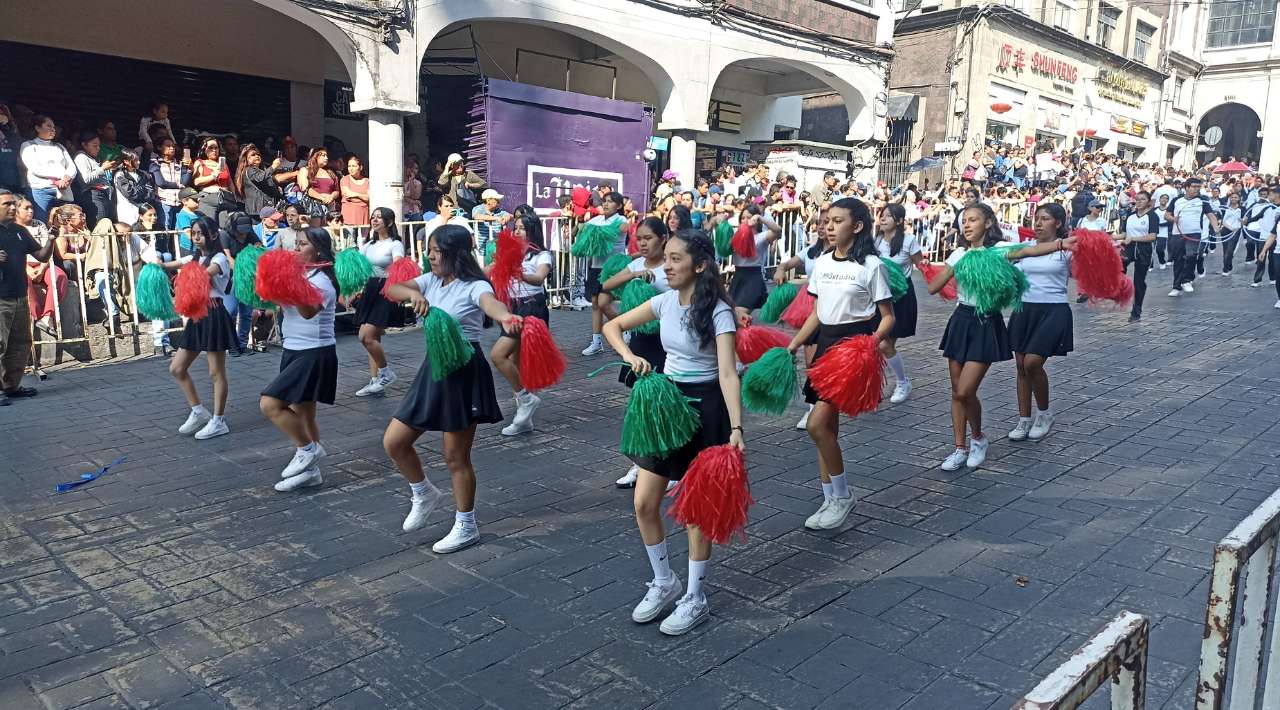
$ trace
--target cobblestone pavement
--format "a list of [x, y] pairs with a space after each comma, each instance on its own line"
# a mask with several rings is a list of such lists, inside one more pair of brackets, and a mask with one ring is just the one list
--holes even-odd
[[[1153, 616], [1149, 708], [1190, 708], [1213, 543], [1278, 485], [1275, 350], [1280, 318], [1270, 289], [1245, 289], [1243, 277], [1208, 276], [1193, 297], [1168, 299], [1165, 272], [1154, 272], [1145, 321], [1130, 326], [1125, 314], [1076, 308], [1076, 353], [1050, 363], [1058, 424], [1042, 443], [1011, 444], [1002, 436], [1015, 421], [1012, 363], [996, 366], [981, 390], [994, 445], [983, 469], [944, 474], [936, 465], [951, 447], [945, 366], [935, 347], [949, 307], [924, 298], [920, 335], [902, 347], [916, 387], [912, 400], [842, 426], [844, 451], [860, 503], [843, 529], [817, 535], [801, 527], [818, 502], [814, 449], [793, 420], [747, 419], [754, 497], [749, 541], [715, 551], [709, 579], [713, 619], [687, 636], [672, 639], [628, 619], [651, 574], [631, 516], [629, 493], [612, 486], [628, 464], [615, 450], [626, 394], [610, 373], [588, 381], [585, 373], [609, 360], [577, 356], [586, 336], [586, 315], [555, 313], [554, 329], [572, 364], [565, 383], [546, 396], [535, 435], [511, 439], [486, 426], [476, 442], [482, 545], [444, 557], [429, 548], [449, 528], [448, 507], [424, 531], [401, 533], [409, 493], [381, 449], [382, 430], [423, 354], [418, 332], [390, 336], [387, 346], [402, 377], [385, 401], [351, 396], [365, 380], [363, 351], [352, 337], [343, 338], [339, 403], [320, 412], [328, 455], [325, 488], [304, 494], [276, 494], [269, 488], [290, 454], [281, 437], [257, 412], [256, 393], [278, 366], [278, 353], [231, 360], [230, 436], [200, 443], [175, 434], [187, 412], [161, 361], [150, 360], [56, 373], [37, 398], [0, 410], [0, 507], [0, 707], [349, 708], [855, 708], [920, 710], [1006, 708], [1120, 609]], [[72, 493], [53, 495], [53, 485], [121, 457], [129, 458], [105, 477]], [[426, 435], [420, 449], [433, 479], [444, 487], [438, 435]], [[672, 533], [674, 567], [684, 576], [683, 534]]]

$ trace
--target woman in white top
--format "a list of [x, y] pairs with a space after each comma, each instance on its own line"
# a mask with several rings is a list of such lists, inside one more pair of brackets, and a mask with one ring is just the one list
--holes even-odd
[[[238, 348], [238, 342], [232, 319], [224, 301], [231, 287], [231, 266], [220, 238], [216, 223], [210, 218], [200, 217], [191, 225], [190, 234], [201, 264], [207, 271], [211, 280], [210, 302], [207, 316], [200, 320], [188, 320], [183, 331], [181, 343], [170, 362], [169, 370], [185, 396], [192, 411], [178, 431], [182, 434], [195, 434], [195, 439], [206, 439], [230, 433], [224, 415], [229, 390], [226, 369], [226, 351]], [[188, 370], [202, 351], [206, 354], [214, 398], [212, 415], [203, 405]], [[162, 263], [166, 270], [176, 270], [194, 258], [189, 255], [178, 260]]]
[[1152, 243], [1156, 241], [1161, 228], [1158, 216], [1158, 210], [1153, 209], [1150, 192], [1142, 191], [1135, 194], [1135, 212], [1126, 217], [1121, 233], [1112, 237], [1122, 244], [1126, 270], [1130, 263], [1134, 265], [1134, 272], [1133, 276], [1135, 291], [1129, 322], [1139, 322], [1146, 290], [1146, 276], [1152, 264]]
[[399, 327], [404, 325], [404, 308], [385, 297], [382, 292], [386, 281], [387, 270], [396, 259], [405, 256], [405, 249], [396, 226], [394, 212], [385, 206], [373, 210], [370, 216], [370, 230], [368, 238], [358, 247], [373, 267], [373, 274], [357, 299], [356, 314], [359, 338], [368, 355], [369, 383], [356, 392], [357, 396], [379, 396], [398, 378], [389, 365], [382, 342], [387, 327]]
[[587, 224], [618, 231], [617, 237], [608, 255], [591, 257], [588, 266], [585, 294], [592, 305], [592, 337], [590, 343], [581, 353], [585, 356], [591, 356], [603, 353], [602, 327], [606, 320], [614, 317], [616, 313], [610, 294], [602, 289], [600, 279], [603, 265], [612, 255], [626, 253], [627, 233], [625, 227], [626, 218], [622, 213], [624, 196], [616, 192], [611, 192], [601, 197], [600, 214], [592, 218]]
[[781, 237], [782, 229], [758, 204], [752, 203], [745, 207], [739, 217], [739, 222], [745, 221], [751, 225], [754, 235], [755, 256], [751, 257], [744, 257], [735, 252], [730, 256], [734, 270], [730, 288], [730, 294], [736, 307], [739, 319], [750, 316], [751, 311], [763, 306], [768, 296], [763, 275], [763, 268], [770, 245]]
[[1227, 277], [1233, 270], [1234, 254], [1242, 232], [1242, 210], [1239, 193], [1232, 193], [1228, 198], [1228, 205], [1223, 210], [1221, 217], [1222, 230], [1220, 236], [1223, 242], [1223, 266], [1221, 274]]
[[334, 258], [330, 233], [322, 228], [308, 228], [298, 239], [295, 247], [300, 259], [307, 265], [307, 279], [322, 295], [321, 303], [314, 306], [282, 306], [281, 330], [283, 347], [279, 373], [261, 393], [260, 410], [296, 447], [293, 458], [283, 471], [275, 490], [281, 492], [322, 485], [323, 481], [318, 462], [326, 453], [320, 442], [320, 434], [316, 418], [316, 403], [321, 402], [332, 405], [335, 399], [338, 365], [334, 324], [338, 292], [337, 280], [332, 265]]
[[[665, 245], [670, 233], [663, 219], [656, 217], [646, 217], [636, 227], [636, 240], [640, 255], [629, 263], [627, 268], [607, 279], [601, 287], [608, 293], [624, 288], [633, 279], [641, 279], [650, 283], [660, 294], [670, 290], [665, 271]], [[646, 360], [655, 372], [663, 372], [666, 356], [659, 333], [631, 332], [629, 347], [632, 352]], [[631, 488], [635, 486], [639, 471], [639, 465], [632, 465], [625, 475], [615, 481], [617, 488]], [[629, 366], [622, 366], [618, 379], [629, 388], [635, 384], [636, 376]]]
[[[893, 330], [895, 321], [887, 275], [876, 252], [872, 217], [865, 203], [852, 197], [833, 202], [828, 211], [827, 229], [834, 239], [833, 248], [818, 257], [807, 287], [816, 300], [813, 311], [789, 344], [788, 350], [794, 352], [817, 333], [816, 362], [831, 346], [848, 337], [873, 334], [879, 341], [889, 337]], [[817, 448], [819, 475], [824, 499], [818, 510], [805, 521], [805, 527], [814, 530], [839, 528], [845, 522], [855, 502], [846, 478], [843, 456], [839, 443], [839, 410], [821, 398], [807, 381], [804, 388], [806, 402], [815, 405], [808, 417], [807, 429]]]
[[[828, 208], [821, 208], [816, 223], [816, 231], [810, 244], [801, 252], [778, 265], [775, 269], [774, 283], [779, 286], [786, 281], [787, 273], [799, 266], [803, 266], [805, 276], [790, 279], [799, 288], [806, 288], [813, 273], [818, 257], [834, 246], [833, 235], [827, 231]], [[805, 366], [809, 366], [813, 360], [817, 342], [816, 330], [804, 346]], [[798, 430], [807, 430], [808, 419], [814, 408], [814, 404], [807, 404], [806, 412], [794, 427]]]
[[443, 432], [443, 459], [452, 477], [452, 491], [457, 508], [453, 530], [431, 548], [437, 553], [449, 553], [476, 543], [480, 538], [474, 512], [476, 475], [470, 456], [478, 424], [499, 423], [503, 418], [495, 393], [492, 373], [478, 342], [486, 316], [499, 323], [507, 331], [519, 331], [518, 321], [493, 294], [493, 290], [476, 259], [470, 229], [457, 225], [446, 225], [436, 230], [428, 240], [429, 271], [416, 279], [388, 286], [388, 296], [398, 302], [409, 301], [417, 315], [426, 317], [430, 308], [436, 307], [458, 321], [463, 336], [473, 347], [470, 361], [441, 379], [433, 378], [430, 359], [425, 357], [415, 380], [403, 398], [383, 437], [384, 448], [412, 489], [412, 507], [402, 526], [406, 533], [423, 527], [442, 494], [426, 478], [414, 444], [426, 430]]
[[53, 142], [58, 130], [49, 116], [35, 115], [32, 124], [37, 137], [23, 143], [20, 148], [20, 157], [33, 200], [35, 220], [49, 222], [49, 209], [55, 201], [71, 201], [73, 197], [71, 189], [72, 182], [77, 173], [77, 168], [71, 156], [61, 144]]
[[656, 319], [665, 355], [666, 373], [699, 413], [700, 427], [687, 445], [663, 457], [632, 457], [640, 468], [634, 494], [635, 517], [654, 575], [645, 596], [633, 610], [632, 620], [644, 624], [657, 618], [673, 602], [679, 600], [675, 610], [663, 621], [659, 630], [668, 635], [681, 635], [708, 618], [708, 606], [703, 590], [712, 545], [695, 526], [687, 527], [689, 586], [683, 597], [681, 581], [670, 568], [660, 507], [669, 481], [681, 480], [694, 457], [705, 448], [728, 443], [744, 450], [739, 378], [736, 369], [735, 341], [736, 325], [731, 302], [720, 280], [712, 240], [700, 230], [684, 230], [668, 238], [665, 247], [665, 272], [670, 289], [605, 324], [605, 337], [640, 378], [652, 372], [652, 362], [632, 351], [623, 337], [623, 330], [631, 330]]
[[1088, 210], [1087, 215], [1080, 220], [1078, 227], [1080, 229], [1096, 231], [1108, 231], [1108, 221], [1103, 215], [1104, 204], [1098, 200], [1093, 200], [1088, 205]]
[[[940, 346], [947, 360], [951, 386], [951, 415], [955, 449], [942, 463], [942, 470], [953, 471], [966, 464], [971, 468], [982, 465], [990, 442], [982, 431], [982, 407], [977, 395], [978, 388], [992, 363], [1012, 359], [1008, 333], [1001, 312], [978, 313], [969, 294], [957, 283], [958, 304], [948, 322]], [[1002, 242], [1004, 236], [998, 221], [990, 207], [980, 203], [967, 207], [961, 214], [963, 245], [953, 251], [928, 287], [930, 295], [938, 293], [953, 278], [955, 266], [968, 251], [993, 247]], [[1004, 256], [1011, 260], [1054, 253], [1072, 245], [1075, 239], [1069, 238], [1004, 251]], [[966, 429], [972, 433], [972, 441], [966, 444]]]
[[[546, 249], [540, 219], [529, 211], [511, 221], [514, 235], [527, 241], [528, 248], [522, 260], [521, 278], [511, 285], [509, 290], [510, 310], [518, 317], [534, 316], [549, 324], [550, 318], [545, 284], [553, 265], [553, 255]], [[494, 364], [510, 385], [515, 397], [517, 408], [511, 424], [503, 428], [502, 434], [508, 436], [531, 432], [533, 428], [532, 417], [541, 401], [538, 396], [523, 387], [519, 373], [520, 341], [518, 334], [510, 334], [503, 332], [491, 349], [490, 355]]]
[[880, 214], [877, 223], [878, 233], [875, 243], [880, 257], [894, 262], [906, 277], [908, 286], [906, 294], [893, 305], [895, 319], [893, 331], [880, 342], [880, 351], [885, 357], [896, 378], [896, 384], [890, 399], [891, 403], [901, 403], [907, 399], [911, 391], [911, 383], [905, 371], [905, 366], [896, 348], [897, 340], [915, 336], [918, 317], [918, 306], [912, 279], [916, 264], [924, 261], [921, 244], [915, 234], [907, 234], [905, 229], [906, 217], [905, 208], [900, 204], [887, 204]]

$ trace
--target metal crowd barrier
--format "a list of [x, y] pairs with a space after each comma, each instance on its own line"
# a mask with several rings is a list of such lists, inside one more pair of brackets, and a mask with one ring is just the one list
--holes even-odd
[[1013, 706], [1013, 710], [1073, 710], [1081, 706], [1106, 682], [1111, 681], [1111, 710], [1143, 710], [1145, 703], [1149, 621], [1144, 615], [1123, 611]]

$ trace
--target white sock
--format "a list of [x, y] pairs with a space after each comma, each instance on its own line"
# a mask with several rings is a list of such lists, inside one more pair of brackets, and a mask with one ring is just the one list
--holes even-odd
[[455, 521], [463, 524], [469, 527], [474, 527], [476, 526], [474, 510], [466, 512], [456, 511], [455, 516]]
[[598, 333], [592, 333], [592, 344], [600, 344], [602, 341], [602, 334]]
[[426, 497], [428, 495], [433, 492], [438, 492], [429, 480], [425, 479], [418, 483], [411, 483], [410, 486], [413, 497], [418, 498]]
[[225, 420], [223, 415], [213, 415], [210, 422], [216, 425], [224, 424]]
[[1050, 409], [1048, 408], [1042, 410], [1037, 405], [1036, 410], [1036, 415], [1050, 415]]
[[886, 359], [891, 368], [896, 378], [898, 383], [903, 383], [908, 381], [901, 355], [896, 353], [893, 357]]
[[316, 452], [317, 446], [316, 442], [310, 442], [305, 446], [297, 448], [297, 451], [303, 453], [311, 453]]
[[1032, 422], [1032, 417], [1027, 417], [1019, 416], [1018, 421], [1019, 425], [1024, 424], [1030, 425]]
[[378, 373], [378, 377], [386, 377], [391, 374], [391, 370], [389, 366], [385, 367], [379, 368]]
[[688, 562], [688, 585], [686, 593], [690, 596], [698, 598], [704, 598], [702, 591], [702, 585], [706, 576], [707, 560], [697, 561], [690, 559]]
[[851, 494], [848, 486], [848, 482], [844, 473], [830, 476], [833, 494], [833, 498], [848, 498]]
[[821, 485], [825, 501], [826, 500], [830, 500], [833, 496], [834, 483], [821, 483]]
[[523, 388], [515, 393], [516, 399], [521, 399], [527, 397], [528, 393], [527, 389]]
[[209, 412], [201, 403], [192, 407], [191, 408], [191, 413], [204, 416], [210, 416]]
[[666, 541], [664, 540], [656, 545], [646, 545], [645, 548], [654, 573], [654, 580], [664, 583], [671, 580], [673, 574], [669, 564]]

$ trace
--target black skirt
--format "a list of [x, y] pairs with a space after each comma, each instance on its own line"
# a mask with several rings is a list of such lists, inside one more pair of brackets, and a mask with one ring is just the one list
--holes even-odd
[[594, 299], [598, 294], [602, 292], [602, 284], [600, 279], [602, 272], [602, 268], [594, 267], [589, 267], [585, 286], [586, 294], [588, 299]]
[[403, 305], [393, 302], [381, 294], [386, 281], [385, 277], [371, 277], [367, 283], [356, 303], [356, 320], [358, 325], [371, 325], [378, 328], [401, 327], [405, 325], [405, 309]]
[[685, 446], [663, 457], [651, 457], [631, 456], [631, 460], [641, 468], [671, 480], [680, 480], [697, 454], [709, 447], [729, 443], [732, 427], [718, 378], [707, 382], [695, 383], [676, 382], [677, 387], [685, 396], [697, 400], [690, 403], [699, 412], [700, 428]]
[[[828, 349], [844, 338], [860, 335], [866, 335], [874, 333], [878, 326], [878, 316], [871, 319], [852, 323], [833, 325], [820, 324], [817, 334], [816, 347], [813, 362], [817, 361]], [[803, 390], [806, 403], [814, 404], [821, 399], [806, 378]]]
[[993, 363], [1012, 359], [1009, 337], [1002, 314], [998, 312], [983, 314], [978, 314], [972, 306], [962, 304], [957, 306], [948, 322], [939, 347], [947, 358], [961, 363], [970, 362]]
[[[633, 332], [629, 346], [632, 352], [646, 359], [650, 364], [655, 372], [662, 372], [665, 365], [666, 354], [661, 342], [660, 333], [646, 334]], [[634, 373], [629, 366], [623, 365], [620, 370], [618, 380], [623, 383], [629, 388], [633, 386], [636, 378]]]
[[[541, 319], [549, 326], [550, 322], [547, 294], [544, 292], [533, 296], [521, 298], [513, 298], [510, 309], [511, 314], [523, 317], [534, 316]], [[512, 334], [502, 330], [499, 337], [519, 339], [519, 334]]]
[[211, 299], [206, 317], [200, 320], [188, 320], [183, 330], [180, 348], [197, 352], [225, 352], [231, 350], [238, 350], [239, 346], [234, 324], [229, 313], [219, 299]]
[[734, 272], [730, 287], [730, 294], [736, 306], [753, 310], [762, 307], [767, 299], [767, 291], [760, 266], [736, 266]]
[[473, 354], [469, 362], [442, 380], [432, 380], [429, 357], [424, 359], [413, 384], [403, 398], [394, 418], [415, 430], [451, 432], [464, 431], [474, 424], [500, 423], [503, 418], [496, 395], [491, 370], [478, 342], [472, 340]]
[[898, 339], [913, 337], [916, 333], [918, 314], [918, 303], [913, 282], [908, 278], [908, 290], [904, 296], [893, 304], [894, 316], [894, 326], [889, 336]]
[[1013, 352], [1038, 355], [1042, 357], [1064, 356], [1073, 350], [1073, 319], [1070, 307], [1067, 303], [1034, 303], [1024, 302], [1022, 311], [1011, 314], [1008, 329], [1010, 346]]
[[338, 367], [336, 344], [303, 350], [284, 350], [281, 358], [279, 373], [260, 394], [292, 404], [310, 402], [318, 402], [332, 405], [335, 401]]

